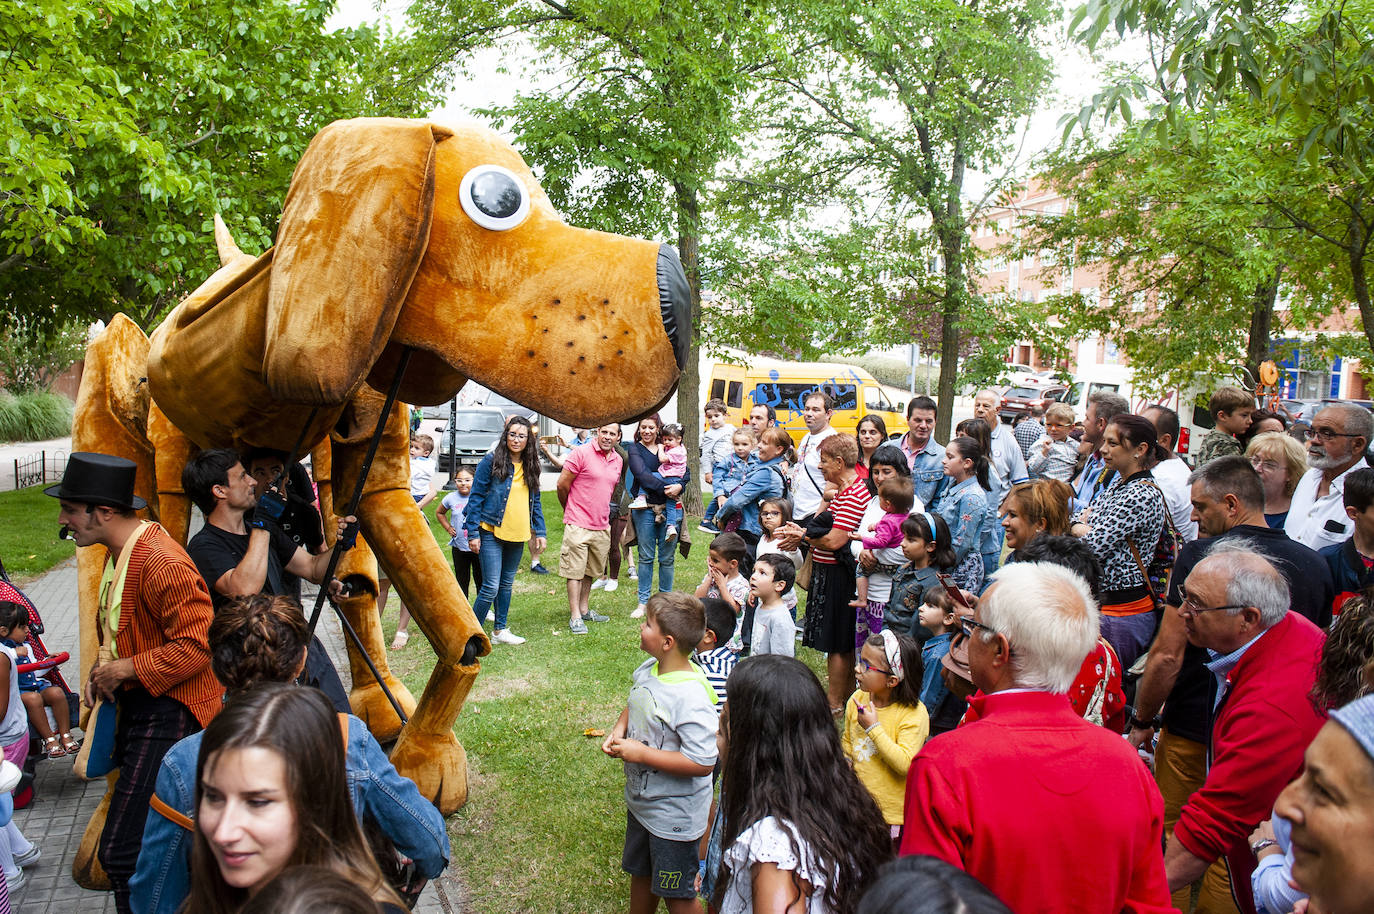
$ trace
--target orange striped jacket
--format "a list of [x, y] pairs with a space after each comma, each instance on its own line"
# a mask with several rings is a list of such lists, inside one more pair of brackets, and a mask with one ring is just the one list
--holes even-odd
[[204, 727], [222, 707], [223, 689], [211, 670], [207, 631], [214, 614], [210, 595], [202, 576], [182, 547], [162, 527], [155, 525], [133, 547], [120, 605], [119, 628], [115, 640], [117, 656], [132, 659], [138, 682], [152, 695], [166, 695], [182, 703]]

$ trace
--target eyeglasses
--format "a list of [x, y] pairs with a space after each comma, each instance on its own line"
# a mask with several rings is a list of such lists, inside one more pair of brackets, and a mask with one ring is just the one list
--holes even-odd
[[961, 615], [959, 618], [961, 628], [965, 635], [972, 637], [976, 629], [981, 629], [993, 634], [998, 634], [996, 629], [976, 620], [970, 615]]
[[507, 438], [514, 440], [528, 440], [528, 434], [523, 432], [518, 432], [512, 431], [507, 433]]
[[1323, 441], [1328, 441], [1338, 437], [1363, 437], [1354, 433], [1349, 433], [1339, 432], [1328, 427], [1313, 427], [1308, 429], [1305, 433], [1308, 440], [1316, 439], [1318, 438]]
[[1188, 593], [1186, 587], [1180, 586], [1181, 601], [1180, 612], [1188, 616], [1195, 616], [1202, 613], [1215, 611], [1244, 609], [1246, 605], [1224, 605], [1207, 607], [1199, 605], [1194, 597]]
[[872, 665], [868, 660], [860, 656], [857, 663], [861, 666], [864, 673], [875, 671], [888, 675], [892, 675], [892, 670]]

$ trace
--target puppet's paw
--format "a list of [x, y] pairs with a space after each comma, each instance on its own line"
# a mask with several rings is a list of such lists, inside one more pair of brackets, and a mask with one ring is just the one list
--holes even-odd
[[390, 759], [398, 771], [415, 782], [422, 794], [433, 802], [443, 815], [447, 816], [455, 812], [465, 804], [468, 790], [466, 752], [452, 732], [437, 734], [422, 733], [408, 726], [391, 753]]

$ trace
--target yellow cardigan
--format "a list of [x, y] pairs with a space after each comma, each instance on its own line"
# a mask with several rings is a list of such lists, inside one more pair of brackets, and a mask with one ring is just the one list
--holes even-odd
[[866, 692], [857, 689], [846, 703], [842, 739], [843, 752], [850, 760], [859, 779], [870, 792], [889, 825], [902, 825], [906, 776], [912, 760], [928, 738], [930, 729], [929, 715], [923, 704], [912, 706], [893, 704], [877, 709], [878, 723], [871, 732], [865, 732], [857, 718], [857, 703], [870, 704], [871, 696]]

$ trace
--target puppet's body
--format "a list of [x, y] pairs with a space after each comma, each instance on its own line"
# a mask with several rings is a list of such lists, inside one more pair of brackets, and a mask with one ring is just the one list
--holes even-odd
[[[571, 426], [588, 427], [638, 417], [670, 397], [685, 357], [689, 290], [675, 255], [667, 246], [569, 227], [559, 219], [518, 154], [487, 130], [451, 130], [418, 120], [362, 119], [333, 123], [315, 138], [293, 175], [275, 248], [256, 258], [242, 253], [217, 224], [221, 267], [148, 337], [121, 315], [90, 345], [73, 428], [73, 449], [119, 454], [138, 462], [140, 493], [168, 531], [185, 543], [191, 506], [179, 483], [184, 462], [201, 447], [309, 449], [331, 540], [333, 508], [350, 497], [403, 352], [409, 354], [398, 392], [404, 402], [433, 405], [450, 399], [469, 378]], [[344, 555], [337, 576], [356, 585], [342, 607], [411, 719], [405, 730], [351, 644], [354, 710], [383, 741], [400, 735], [391, 760], [448, 814], [466, 800], [466, 761], [452, 728], [489, 645], [409, 490], [408, 425], [400, 403], [392, 409], [357, 512], [365, 542]], [[375, 598], [379, 562], [437, 653], [435, 668], [418, 704], [389, 673]], [[94, 658], [96, 591], [104, 550], [81, 549], [82, 658]], [[74, 869], [78, 883], [93, 887], [103, 881], [91, 851], [104, 820], [103, 808], [93, 818]]]

